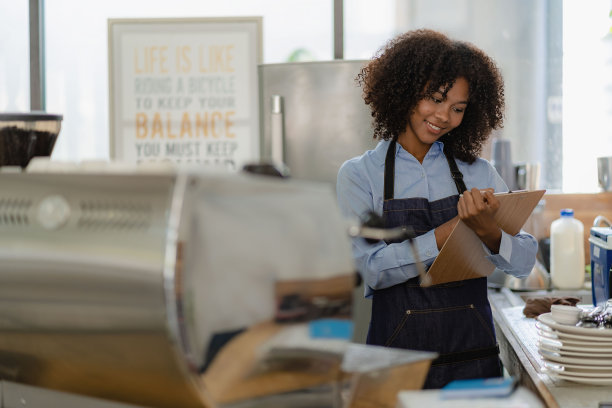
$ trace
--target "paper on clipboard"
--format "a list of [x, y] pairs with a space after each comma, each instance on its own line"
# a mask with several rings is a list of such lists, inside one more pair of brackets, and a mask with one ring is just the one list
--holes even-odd
[[[459, 221], [449, 236], [436, 259], [429, 269], [428, 273], [433, 285], [488, 276], [494, 271], [495, 267], [486, 257], [486, 252], [480, 239], [467, 225]], [[532, 191], [523, 191], [504, 193], [499, 193], [494, 196], [500, 201], [500, 206], [495, 215], [495, 219], [502, 230], [511, 235], [518, 233], [544, 194], [546, 190], [536, 190]]]

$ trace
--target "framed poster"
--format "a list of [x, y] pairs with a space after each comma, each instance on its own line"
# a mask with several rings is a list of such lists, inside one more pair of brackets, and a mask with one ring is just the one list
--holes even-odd
[[168, 160], [177, 163], [193, 163], [224, 168], [230, 170], [240, 170], [245, 163], [259, 160], [260, 155], [258, 82], [257, 67], [262, 61], [262, 17], [222, 18], [138, 19], [108, 19], [109, 48], [110, 154], [112, 160], [134, 163]]

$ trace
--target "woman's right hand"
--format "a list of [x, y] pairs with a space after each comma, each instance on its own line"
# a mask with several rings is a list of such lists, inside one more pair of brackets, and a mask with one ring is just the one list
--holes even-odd
[[460, 197], [458, 203], [458, 216], [469, 228], [473, 230], [480, 239], [489, 249], [493, 253], [498, 253], [501, 242], [502, 232], [494, 217], [495, 213], [499, 209], [500, 203], [494, 195], [494, 190], [491, 188], [481, 190], [474, 188], [470, 191], [465, 191]]

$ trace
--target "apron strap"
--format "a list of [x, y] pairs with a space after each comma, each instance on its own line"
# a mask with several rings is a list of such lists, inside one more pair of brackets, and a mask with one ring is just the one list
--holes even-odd
[[451, 173], [451, 175], [456, 186], [459, 194], [461, 194], [468, 189], [467, 188], [463, 180], [463, 176], [461, 172], [460, 172], [452, 154], [448, 150], [447, 145], [444, 145], [444, 154], [448, 162]]
[[390, 143], [387, 150], [385, 162], [384, 181], [384, 201], [389, 200], [394, 198], [394, 174], [395, 168], [396, 144], [396, 140], [397, 139], [393, 138]]
[[[396, 148], [396, 139], [392, 139], [388, 147], [385, 160], [384, 183], [384, 201], [389, 200], [394, 198], [394, 177]], [[453, 181], [454, 181], [459, 194], [461, 194], [468, 189], [467, 188], [463, 180], [463, 175], [460, 171], [451, 153], [450, 153], [445, 145], [443, 150], [448, 163]]]
[[455, 363], [473, 360], [480, 359], [488, 358], [496, 356], [500, 353], [499, 345], [495, 344], [497, 345], [485, 348], [464, 351], [455, 353], [443, 354], [434, 360], [431, 365], [436, 366]]

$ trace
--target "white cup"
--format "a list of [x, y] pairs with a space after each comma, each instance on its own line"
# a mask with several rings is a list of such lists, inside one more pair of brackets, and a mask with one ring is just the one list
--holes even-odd
[[579, 321], [581, 309], [577, 306], [563, 305], [551, 305], [551, 316], [554, 321], [560, 324], [569, 325], [575, 325]]

